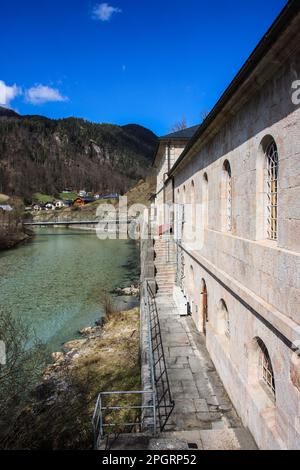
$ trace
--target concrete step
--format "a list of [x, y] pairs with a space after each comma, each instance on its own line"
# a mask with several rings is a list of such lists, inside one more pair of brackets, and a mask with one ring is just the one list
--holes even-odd
[[157, 269], [157, 271], [166, 272], [166, 273], [173, 272], [175, 273], [176, 271], [177, 270], [172, 267], [169, 267], [161, 265], [162, 266], [156, 265], [155, 265]]
[[156, 280], [167, 281], [173, 282], [175, 280], [176, 276], [171, 274], [160, 274], [162, 273], [159, 274], [155, 276]]
[[[179, 440], [175, 437], [171, 437], [171, 439], [165, 437], [163, 433], [159, 435], [155, 436], [146, 434], [135, 434], [122, 434], [115, 440], [111, 437], [110, 442], [109, 450], [123, 450], [121, 451], [134, 450], [136, 451], [141, 450], [163, 451], [174, 450], [189, 450], [185, 442]], [[105, 440], [99, 446], [98, 450], [105, 450]]]
[[172, 268], [166, 268], [162, 266], [163, 267], [156, 267], [157, 269], [157, 273], [168, 274], [172, 273], [175, 274], [176, 272], [177, 271]]
[[159, 280], [163, 282], [165, 281], [168, 282], [168, 281], [171, 282], [175, 282], [173, 281], [177, 278], [175, 277], [177, 276], [169, 274], [165, 275], [164, 274], [160, 274], [156, 276], [155, 275], [156, 280]]
[[157, 273], [156, 277], [155, 275], [156, 280], [168, 281], [169, 280], [170, 282], [174, 280], [175, 280], [176, 276], [175, 274], [167, 273]]
[[164, 288], [173, 288], [174, 284], [175, 283], [171, 282], [161, 281], [162, 282], [157, 282], [157, 285]]
[[[235, 429], [224, 427], [223, 429], [201, 430], [187, 430], [161, 433], [156, 436], [149, 434], [121, 434], [116, 440], [112, 437], [109, 443], [109, 450], [160, 450], [164, 451], [173, 450], [194, 450], [211, 451], [209, 450], [220, 451], [222, 450], [227, 451], [232, 450], [236, 451], [243, 450], [257, 450], [257, 447], [249, 432], [243, 428], [235, 428]], [[105, 440], [99, 446], [98, 450], [105, 450]]]
[[177, 442], [185, 442], [190, 449], [192, 445], [196, 445], [199, 450], [213, 451], [230, 450], [238, 451], [239, 450], [257, 450], [257, 447], [249, 431], [244, 428], [227, 428], [225, 425], [223, 429], [180, 431], [162, 433], [161, 436], [164, 435], [166, 439], [172, 441], [173, 439]]
[[173, 286], [175, 282], [175, 278], [174, 280], [168, 279], [170, 278], [164, 279], [160, 279], [156, 278], [156, 283], [159, 285], [164, 286], [173, 287]]
[[171, 273], [167, 273], [159, 272], [161, 273], [157, 273], [156, 278], [157, 279], [167, 280], [168, 279], [175, 279], [176, 275]]
[[171, 290], [158, 290], [157, 293], [157, 295], [167, 295], [172, 296], [173, 291]]
[[176, 277], [175, 273], [168, 273], [160, 272], [156, 274], [155, 278], [157, 279], [168, 280], [172, 280], [176, 278]]

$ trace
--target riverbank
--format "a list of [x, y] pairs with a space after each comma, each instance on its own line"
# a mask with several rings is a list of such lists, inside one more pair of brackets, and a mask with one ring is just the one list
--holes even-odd
[[112, 313], [107, 315], [102, 327], [90, 327], [81, 331], [82, 338], [64, 344], [64, 353], [53, 353], [55, 362], [46, 368], [42, 381], [33, 393], [31, 402], [19, 417], [10, 436], [6, 441], [6, 448], [23, 449], [91, 449], [93, 444], [93, 436], [91, 424], [91, 420], [99, 391], [140, 390], [139, 327], [139, 309], [132, 310]]
[[10, 249], [15, 247], [18, 245], [28, 241], [34, 237], [34, 233], [31, 231], [23, 228], [19, 228], [15, 230], [5, 229], [4, 230], [1, 226], [0, 231], [0, 251], [3, 250]]
[[22, 222], [24, 207], [22, 200], [16, 197], [10, 197], [0, 193], [0, 203], [5, 205], [0, 207], [0, 251], [12, 248], [31, 239], [35, 235], [32, 231], [24, 227]]

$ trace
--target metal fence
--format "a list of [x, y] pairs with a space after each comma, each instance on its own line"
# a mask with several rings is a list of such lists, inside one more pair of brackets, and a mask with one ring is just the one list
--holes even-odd
[[149, 319], [151, 342], [151, 352], [153, 363], [153, 370], [156, 395], [156, 400], [159, 428], [161, 432], [163, 431], [175, 406], [175, 404], [171, 393], [165, 357], [158, 311], [155, 296], [149, 284], [147, 284], [147, 296], [149, 312]]
[[[93, 417], [94, 443], [95, 449], [98, 449], [101, 441], [106, 441], [105, 448], [109, 448], [109, 440], [112, 436], [114, 442], [121, 434], [128, 433], [142, 433], [146, 427], [152, 426], [152, 433], [156, 434], [156, 399], [154, 391], [118, 391], [114, 392], [101, 392], [98, 397]], [[148, 415], [152, 415], [152, 422], [149, 423]]]

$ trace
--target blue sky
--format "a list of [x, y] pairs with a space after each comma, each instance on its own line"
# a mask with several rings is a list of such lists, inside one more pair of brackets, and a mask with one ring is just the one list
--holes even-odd
[[23, 114], [40, 114], [55, 118], [76, 116], [97, 122], [110, 122], [118, 124], [137, 123], [150, 128], [159, 135], [167, 133], [174, 123], [185, 116], [189, 125], [198, 124], [203, 112], [210, 110], [276, 17], [287, 2], [283, 0], [253, 0], [249, 1], [233, 0], [110, 0], [106, 3], [88, 0], [1, 0], [1, 20], [0, 103], [17, 110]]

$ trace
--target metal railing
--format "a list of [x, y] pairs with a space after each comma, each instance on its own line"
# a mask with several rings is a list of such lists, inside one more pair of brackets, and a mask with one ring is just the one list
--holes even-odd
[[166, 241], [167, 247], [166, 254], [167, 258], [166, 260], [168, 264], [172, 264], [176, 265], [176, 258], [177, 260], [176, 251], [176, 244], [173, 238], [168, 238]]
[[[139, 433], [143, 432], [145, 427], [151, 426], [154, 435], [156, 432], [156, 402], [155, 391], [131, 391], [101, 392], [98, 397], [93, 417], [94, 443], [94, 448], [98, 449], [101, 441], [106, 440], [105, 448], [109, 448], [109, 438], [113, 435], [113, 441], [117, 439], [121, 433]], [[149, 419], [149, 414], [152, 416], [152, 423]], [[144, 413], [147, 409], [151, 413]]]
[[153, 368], [154, 380], [156, 392], [156, 402], [159, 425], [159, 428], [161, 432], [163, 431], [175, 406], [175, 402], [172, 398], [169, 381], [163, 345], [159, 318], [157, 306], [154, 294], [148, 282], [147, 284], [147, 296], [149, 312], [149, 321], [151, 341]]
[[149, 432], [154, 435], [159, 431], [163, 431], [174, 408], [175, 404], [172, 399], [168, 377], [157, 307], [154, 294], [149, 283], [145, 281], [142, 287], [146, 299], [147, 313], [147, 326], [146, 330], [147, 338], [147, 349], [146, 351], [150, 377], [149, 378], [150, 383], [149, 390], [135, 391], [123, 391], [101, 392], [98, 397], [93, 417], [94, 443], [95, 449], [99, 448], [100, 442], [106, 441], [106, 449], [111, 445], [110, 439], [113, 435], [113, 443], [122, 433], [136, 433]]

